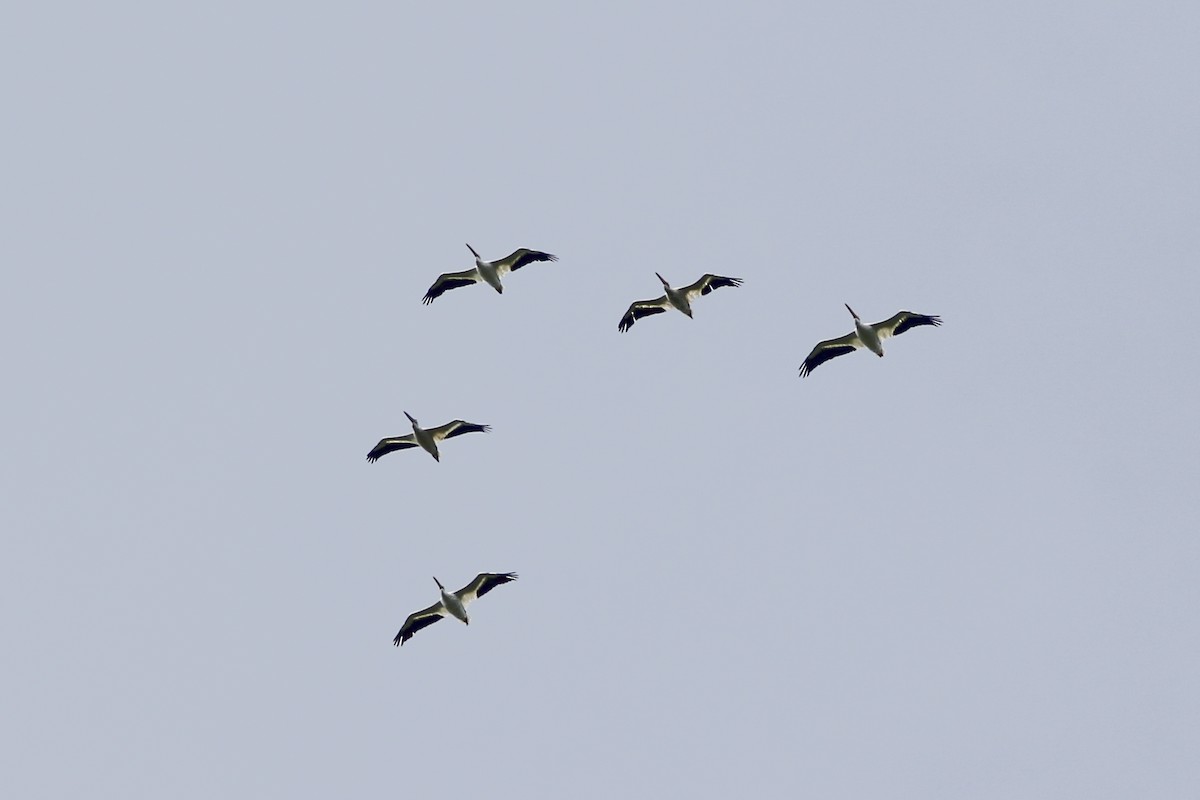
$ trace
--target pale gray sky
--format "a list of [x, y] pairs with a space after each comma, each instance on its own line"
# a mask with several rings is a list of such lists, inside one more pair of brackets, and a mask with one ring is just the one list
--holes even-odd
[[[2, 794], [20, 798], [443, 797], [1195, 798], [1200, 780], [1200, 637], [1197, 372], [1190, 320], [1200, 299], [1200, 106], [1196, 106], [1200, 8], [1193, 3], [576, 4], [520, 1], [500, 4], [26, 3], [0, 13], [0, 93], [6, 106], [0, 188], [5, 383], [0, 607], [3, 619]], [[945, 318], [890, 342], [887, 358], [848, 355], [799, 380], [796, 369], [815, 341], [850, 331], [845, 301], [871, 321], [905, 308]], [[436, 600], [432, 574], [457, 588], [483, 569], [522, 574], [473, 608], [471, 627], [443, 621], [396, 650], [390, 640], [407, 614]], [[419, 300], [438, 273], [470, 267], [465, 241], [490, 258], [527, 245], [562, 257], [513, 274], [502, 297], [482, 287], [454, 291], [427, 308]], [[746, 282], [701, 299], [693, 321], [673, 313], [615, 329], [630, 301], [656, 296], [656, 269], [678, 285], [711, 270]], [[440, 465], [418, 451], [363, 460], [379, 437], [408, 431], [403, 409], [432, 424], [462, 416], [495, 429], [446, 443]]]

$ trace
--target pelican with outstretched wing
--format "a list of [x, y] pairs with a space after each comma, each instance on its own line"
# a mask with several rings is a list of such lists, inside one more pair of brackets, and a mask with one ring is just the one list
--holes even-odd
[[435, 460], [440, 462], [438, 443], [446, 439], [467, 433], [490, 431], [490, 426], [466, 422], [462, 420], [455, 420], [434, 428], [424, 429], [419, 426], [417, 420], [405, 411], [404, 413], [413, 426], [413, 433], [402, 436], [381, 439], [367, 455], [368, 462], [374, 462], [387, 453], [419, 446], [428, 452]]
[[477, 598], [482, 596], [496, 587], [517, 579], [517, 574], [511, 573], [481, 573], [465, 587], [453, 593], [447, 592], [438, 579], [434, 577], [442, 598], [432, 606], [412, 614], [408, 617], [394, 638], [393, 643], [397, 646], [402, 645], [418, 631], [449, 615], [469, 625], [467, 606]]
[[424, 296], [422, 302], [427, 305], [449, 290], [482, 282], [491, 286], [499, 293], [503, 293], [501, 278], [529, 264], [544, 261], [558, 261], [557, 256], [545, 252], [522, 248], [515, 251], [504, 258], [489, 262], [483, 260], [471, 246], [467, 244], [475, 258], [475, 268], [460, 272], [441, 274]]
[[941, 318], [902, 310], [888, 319], [872, 325], [863, 323], [857, 314], [846, 303], [846, 307], [854, 319], [855, 331], [839, 338], [823, 341], [817, 344], [800, 367], [800, 377], [806, 377], [814, 369], [822, 363], [865, 347], [881, 358], [884, 354], [882, 341], [916, 327], [926, 325], [941, 326]]
[[723, 287], [736, 287], [742, 284], [742, 279], [706, 274], [692, 284], [678, 289], [672, 288], [664, 278], [656, 272], [657, 276], [665, 290], [665, 295], [653, 300], [634, 301], [621, 319], [619, 325], [619, 331], [624, 332], [631, 328], [637, 320], [644, 317], [661, 313], [673, 308], [691, 318], [693, 317], [691, 304], [694, 299]]

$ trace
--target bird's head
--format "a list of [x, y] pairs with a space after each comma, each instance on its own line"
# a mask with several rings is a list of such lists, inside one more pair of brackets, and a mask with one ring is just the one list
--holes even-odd
[[849, 304], [844, 304], [855, 320], [860, 320], [859, 316], [853, 311], [854, 310], [847, 305]]
[[465, 244], [476, 259], [480, 259], [479, 255], [469, 243]]
[[438, 579], [434, 575], [433, 579], [438, 587], [440, 591], [444, 591], [444, 587], [443, 586]]
[[407, 417], [411, 424], [415, 426], [418, 424], [416, 419], [410, 414], [406, 411], [404, 411], [405, 416]]
[[669, 284], [659, 273], [655, 272], [656, 275], [664, 287], [669, 288]]

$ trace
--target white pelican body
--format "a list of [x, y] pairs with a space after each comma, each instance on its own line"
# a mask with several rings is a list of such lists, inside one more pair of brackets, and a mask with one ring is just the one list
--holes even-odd
[[438, 621], [444, 616], [449, 615], [469, 625], [468, 605], [497, 586], [516, 580], [518, 576], [514, 573], [481, 573], [469, 584], [456, 592], [447, 592], [438, 579], [434, 577], [441, 596], [440, 601], [427, 608], [409, 615], [392, 642], [397, 646], [402, 645], [418, 631]]
[[495, 261], [484, 261], [468, 243], [467, 246], [475, 258], [475, 267], [467, 271], [441, 274], [424, 296], [422, 302], [428, 304], [448, 290], [483, 282], [495, 289], [499, 293], [503, 293], [502, 277], [531, 263], [542, 261], [558, 261], [557, 257], [548, 253], [522, 248], [515, 251], [506, 257]]
[[462, 601], [456, 594], [447, 592], [442, 584], [434, 577], [435, 583], [437, 583], [441, 596], [441, 601], [444, 608], [449, 614], [465, 624], [469, 624], [469, 618], [467, 614], [466, 607]]
[[403, 436], [382, 439], [367, 455], [367, 461], [372, 462], [390, 452], [419, 446], [431, 455], [435, 460], [440, 462], [438, 443], [445, 439], [471, 432], [488, 432], [491, 426], [465, 422], [461, 420], [455, 420], [432, 429], [424, 429], [419, 426], [417, 420], [404, 411], [413, 428], [413, 433]]
[[619, 323], [619, 331], [626, 332], [639, 318], [665, 312], [672, 307], [689, 317], [693, 318], [691, 303], [695, 298], [726, 286], [736, 287], [741, 285], [742, 279], [706, 274], [691, 285], [677, 289], [673, 288], [657, 271], [656, 275], [664, 287], [665, 295], [654, 300], [636, 301], [631, 305]]
[[801, 377], [805, 377], [819, 365], [833, 358], [853, 352], [857, 349], [866, 348], [880, 357], [884, 356], [882, 341], [915, 327], [924, 325], [941, 326], [940, 317], [913, 313], [908, 311], [899, 312], [889, 319], [873, 324], [864, 323], [854, 311], [846, 304], [847, 308], [854, 320], [855, 332], [839, 338], [823, 341], [817, 344], [801, 366], [800, 373]]
[[409, 419], [413, 429], [413, 435], [417, 444], [425, 450], [439, 462], [440, 458], [436, 440], [430, 432], [420, 427], [417, 421], [406, 412], [404, 412]]
[[879, 357], [883, 357], [884, 353], [880, 334], [876, 330], [874, 326], [862, 322], [858, 315], [854, 313], [847, 304], [846, 306], [853, 317], [856, 333], [862, 345], [869, 349]]

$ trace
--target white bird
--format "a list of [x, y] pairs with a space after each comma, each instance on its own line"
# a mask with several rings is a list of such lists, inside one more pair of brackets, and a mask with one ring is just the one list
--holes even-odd
[[472, 602], [498, 586], [516, 580], [518, 576], [514, 573], [481, 573], [469, 584], [456, 592], [451, 593], [446, 591], [438, 579], [434, 577], [441, 595], [441, 600], [427, 608], [412, 614], [408, 617], [394, 638], [394, 645], [401, 646], [418, 631], [438, 621], [446, 615], [452, 616], [466, 624], [470, 624], [466, 608]]
[[816, 345], [800, 367], [800, 376], [804, 377], [821, 364], [836, 357], [853, 352], [857, 349], [865, 347], [880, 357], [884, 355], [882, 340], [898, 335], [914, 327], [925, 325], [941, 326], [941, 317], [913, 313], [908, 311], [900, 311], [889, 319], [870, 325], [862, 322], [858, 315], [845, 303], [854, 320], [855, 331], [842, 337], [821, 342]]
[[543, 261], [558, 261], [557, 256], [544, 252], [522, 248], [515, 251], [505, 258], [490, 262], [482, 260], [477, 252], [467, 244], [475, 258], [475, 267], [466, 271], [441, 274], [423, 297], [422, 303], [428, 304], [449, 290], [474, 284], [482, 281], [493, 287], [499, 293], [503, 293], [501, 278], [531, 263]]
[[367, 461], [373, 462], [390, 452], [419, 446], [428, 452], [435, 460], [440, 462], [438, 443], [445, 439], [472, 432], [488, 432], [491, 426], [466, 422], [462, 420], [455, 420], [434, 428], [424, 429], [419, 426], [417, 420], [405, 411], [404, 414], [412, 422], [413, 433], [402, 436], [381, 439], [367, 455]]
[[691, 303], [695, 298], [726, 286], [736, 287], [742, 285], [742, 279], [706, 274], [691, 285], [677, 289], [672, 288], [664, 278], [656, 272], [656, 275], [664, 287], [665, 295], [654, 300], [634, 301], [621, 319], [619, 325], [619, 331], [625, 332], [640, 318], [664, 312], [671, 308], [675, 308], [690, 318], [693, 317]]

